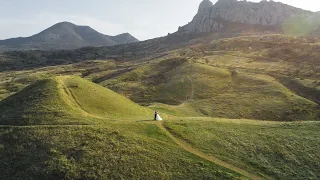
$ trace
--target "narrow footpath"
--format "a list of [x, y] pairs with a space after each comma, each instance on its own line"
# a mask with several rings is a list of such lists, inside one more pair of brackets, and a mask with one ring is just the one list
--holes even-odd
[[211, 155], [206, 154], [197, 149], [193, 148], [193, 147], [182, 140], [181, 140], [177, 138], [168, 131], [165, 126], [164, 126], [162, 121], [158, 121], [160, 122], [156, 122], [157, 126], [162, 130], [178, 145], [185, 150], [197, 156], [214, 163], [218, 165], [234, 171], [238, 173], [251, 179], [257, 180], [260, 179], [273, 179], [269, 177], [261, 177], [250, 173], [242, 169], [223, 161]]

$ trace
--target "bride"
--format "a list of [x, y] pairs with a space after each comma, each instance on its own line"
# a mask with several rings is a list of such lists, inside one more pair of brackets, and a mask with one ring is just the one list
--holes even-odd
[[155, 112], [155, 120], [158, 121], [162, 121], [163, 120], [160, 116], [157, 110]]

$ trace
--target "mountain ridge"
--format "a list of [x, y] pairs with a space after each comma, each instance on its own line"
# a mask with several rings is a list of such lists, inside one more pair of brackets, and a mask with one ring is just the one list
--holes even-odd
[[128, 33], [124, 33], [114, 36], [105, 35], [95, 30], [88, 26], [79, 26], [69, 22], [60, 22], [34, 35], [27, 37], [9, 38], [11, 39], [0, 40], [0, 51], [25, 50], [46, 50], [69, 49], [74, 49], [89, 46], [99, 47], [100, 46], [111, 46], [119, 44], [124, 44], [138, 42], [138, 40], [134, 37]]
[[178, 32], [197, 33], [209, 32], [228, 31], [230, 24], [239, 24], [251, 26], [247, 28], [252, 30], [252, 26], [262, 26], [269, 30], [273, 27], [275, 32], [282, 32], [278, 30], [280, 26], [292, 18], [296, 16], [304, 16], [307, 22], [312, 16], [317, 14], [317, 13], [305, 10], [288, 5], [280, 2], [268, 1], [262, 1], [258, 3], [246, 1], [228, 0], [219, 0], [214, 4], [209, 0], [204, 0], [200, 3], [198, 11], [191, 22], [179, 28]]

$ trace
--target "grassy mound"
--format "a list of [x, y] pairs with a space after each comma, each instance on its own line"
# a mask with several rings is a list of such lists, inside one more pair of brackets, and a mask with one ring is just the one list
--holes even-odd
[[268, 122], [248, 120], [237, 120], [221, 119], [199, 118], [189, 119], [184, 118], [184, 120], [166, 121], [165, 125], [173, 134], [189, 143], [194, 147], [208, 154], [212, 154], [228, 162], [256, 173], [261, 173], [266, 174], [277, 179], [320, 179], [319, 165], [320, 157], [318, 151], [320, 147], [320, 133], [319, 135], [320, 126], [320, 122], [292, 122], [288, 123], [276, 122]]
[[0, 102], [0, 124], [5, 125], [23, 125], [46, 124], [86, 124], [94, 122], [98, 119], [102, 120], [105, 118], [146, 118], [148, 115], [152, 117], [152, 112], [146, 108], [140, 106], [122, 96], [89, 81], [76, 77], [64, 76], [66, 77], [57, 77], [39, 81], [14, 95]]
[[106, 127], [87, 126], [47, 127], [20, 127], [0, 128], [0, 167], [1, 175], [0, 179], [106, 179], [190, 179], [191, 176], [194, 179], [238, 179], [242, 176], [234, 172], [197, 157], [183, 150], [168, 138], [156, 125], [143, 123], [138, 123], [122, 122], [120, 123], [111, 123]]
[[[226, 69], [218, 68], [181, 59], [170, 59], [141, 67], [119, 76], [118, 78], [103, 82], [102, 85], [110, 88], [117, 92], [125, 94], [136, 102], [143, 104], [153, 104], [153, 107], [172, 115], [181, 116], [204, 116], [234, 118], [245, 118], [267, 120], [315, 120], [319, 118], [319, 113], [318, 104], [294, 94], [275, 79], [267, 75], [253, 74], [254, 73], [231, 71]], [[158, 101], [158, 105], [153, 103]]]
[[141, 106], [118, 94], [108, 89], [96, 84], [78, 77], [62, 77], [61, 79], [77, 103], [81, 108], [83, 110], [91, 114], [102, 117], [115, 118], [121, 118], [125, 119], [129, 118], [140, 119], [138, 118], [147, 119], [153, 118], [152, 117], [153, 112], [151, 110]]

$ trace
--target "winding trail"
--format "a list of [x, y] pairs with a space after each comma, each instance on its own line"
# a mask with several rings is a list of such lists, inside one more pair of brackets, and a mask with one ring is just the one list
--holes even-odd
[[193, 147], [182, 140], [181, 140], [177, 138], [172, 134], [170, 132], [163, 124], [163, 122], [159, 121], [160, 122], [156, 122], [156, 125], [162, 130], [178, 145], [185, 150], [197, 156], [209, 161], [226, 168], [234, 171], [238, 173], [251, 179], [257, 180], [260, 179], [273, 179], [269, 177], [265, 177], [257, 176], [246, 171], [242, 169], [223, 161], [211, 155], [206, 154], [197, 149], [193, 148]]
[[[229, 169], [242, 175], [248, 178], [256, 180], [263, 179], [272, 179], [271, 177], [265, 176], [264, 177], [255, 175], [248, 172], [240, 168], [226, 162], [219, 159], [214, 156], [206, 154], [195, 148], [194, 148], [189, 144], [182, 140], [177, 138], [164, 126], [162, 121], [159, 121], [154, 123], [155, 124], [171, 139], [179, 146], [190, 153], [191, 153], [201, 158], [228, 169]], [[73, 93], [62, 80], [60, 80], [63, 90], [67, 95], [71, 96], [71, 100], [74, 101], [73, 104], [77, 105], [80, 110], [85, 114], [93, 117], [101, 119], [106, 119], [92, 114], [84, 109], [78, 101], [76, 97]], [[43, 125], [31, 126], [33, 125], [27, 126], [18, 126], [4, 125], [0, 125], [0, 128], [17, 127], [40, 127], [38, 126], [47, 127], [78, 127], [93, 126], [91, 125], [87, 125], [83, 124], [85, 125]], [[192, 78], [190, 77], [192, 87], [191, 88], [191, 97], [193, 94], [193, 87]]]

